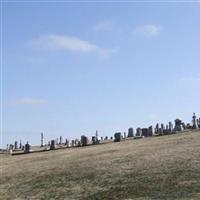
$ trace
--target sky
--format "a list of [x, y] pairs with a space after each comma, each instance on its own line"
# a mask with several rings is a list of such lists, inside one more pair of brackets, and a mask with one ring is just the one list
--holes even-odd
[[100, 136], [112, 136], [116, 132], [127, 132], [128, 128], [146, 127], [160, 123], [167, 123], [178, 118], [191, 123], [193, 111], [200, 117], [199, 100], [200, 70], [200, 3], [196, 1], [149, 2], [95, 1], [91, 2], [71, 1], [54, 2], [24, 1], [2, 1], [2, 50], [2, 109], [1, 146], [5, 147], [7, 143], [12, 143], [21, 139], [24, 144], [27, 140], [31, 145], [40, 144], [40, 133], [44, 132], [45, 141], [59, 137], [71, 139], [79, 138], [83, 134], [90, 137], [98, 130]]

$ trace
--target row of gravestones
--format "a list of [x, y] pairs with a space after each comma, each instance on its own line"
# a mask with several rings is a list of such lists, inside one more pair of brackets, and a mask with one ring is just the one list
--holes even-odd
[[[160, 135], [164, 135], [171, 134], [175, 133], [180, 132], [186, 129], [195, 129], [200, 128], [200, 118], [196, 120], [196, 116], [194, 112], [193, 114], [192, 121], [192, 125], [188, 123], [187, 125], [179, 119], [177, 119], [175, 120], [175, 124], [174, 128], [172, 122], [169, 122], [166, 126], [163, 124], [161, 124], [161, 128], [157, 122], [155, 129], [151, 126], [148, 128], [137, 128], [136, 130], [136, 134], [134, 134], [134, 130], [133, 128], [129, 128], [128, 131], [128, 135], [127, 137], [148, 137], [155, 135], [153, 134]], [[114, 141], [117, 142], [121, 141], [122, 137], [123, 139], [121, 132], [117, 132], [114, 136], [115, 137]], [[124, 133], [124, 138], [126, 138], [126, 133]]]
[[[84, 135], [82, 135], [80, 140], [76, 139], [75, 140], [71, 140], [71, 144], [70, 141], [66, 139], [65, 143], [62, 143], [68, 147], [76, 147], [87, 146], [89, 144], [89, 140], [88, 137], [87, 137]], [[92, 136], [92, 144], [98, 144], [102, 142], [103, 141], [108, 140], [108, 136], [106, 136], [103, 140], [103, 138], [102, 136], [100, 140], [98, 137], [99, 136]], [[55, 140], [51, 140], [50, 145], [49, 143], [50, 149], [51, 150], [52, 150], [56, 149], [56, 145], [57, 145]], [[110, 140], [113, 140], [113, 137], [110, 137]], [[63, 144], [61, 143], [60, 143], [58, 144]]]
[[[129, 127], [128, 131], [128, 135], [126, 137], [126, 133], [124, 133], [124, 139], [134, 137], [150, 137], [154, 135], [154, 134], [161, 135], [176, 133], [177, 132], [182, 131], [185, 129], [195, 129], [200, 128], [200, 117], [198, 120], [196, 117], [195, 113], [193, 113], [192, 120], [192, 125], [188, 124], [186, 125], [179, 119], [175, 119], [175, 124], [174, 128], [173, 125], [170, 121], [166, 126], [163, 124], [161, 124], [161, 128], [157, 123], [155, 129], [151, 126], [147, 128], [137, 128], [136, 130], [136, 134], [134, 134], [134, 129]], [[88, 145], [89, 141], [87, 137], [83, 135], [82, 135], [80, 140], [76, 139], [71, 141], [71, 143], [66, 139], [65, 143], [64, 143], [67, 147], [84, 146]], [[20, 143], [19, 148], [16, 140], [13, 146], [12, 144], [8, 147], [7, 145], [7, 149], [9, 149], [11, 153], [13, 149], [20, 149], [25, 151], [23, 152], [27, 153], [30, 152], [31, 147], [29, 143], [27, 142], [23, 147], [20, 139]], [[58, 143], [58, 137], [56, 140], [52, 140], [48, 142], [48, 146], [50, 146], [50, 150], [52, 150], [56, 149], [56, 145], [61, 144], [59, 145], [63, 144], [62, 139], [62, 136], [60, 136], [60, 139]], [[92, 137], [92, 144], [98, 144], [104, 140], [108, 140], [108, 139], [107, 135], [103, 140], [103, 136], [99, 140], [98, 133], [96, 130], [96, 135]], [[119, 142], [123, 138], [121, 132], [118, 132], [114, 134], [114, 140], [115, 142]], [[41, 146], [44, 146], [44, 137], [42, 132], [41, 135]], [[113, 140], [112, 136], [110, 139]]]

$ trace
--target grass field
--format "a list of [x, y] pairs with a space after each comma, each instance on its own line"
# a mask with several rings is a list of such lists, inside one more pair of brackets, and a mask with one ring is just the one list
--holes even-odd
[[110, 199], [116, 200], [125, 199], [200, 199], [200, 132], [190, 132], [188, 133], [182, 133], [174, 135], [159, 137], [147, 138], [139, 140], [129, 140], [118, 143], [114, 143], [78, 148], [53, 151], [16, 156], [0, 155], [2, 172], [0, 182], [0, 199], [4, 200], [9, 199], [78, 199], [82, 200], [89, 199], [93, 200]]

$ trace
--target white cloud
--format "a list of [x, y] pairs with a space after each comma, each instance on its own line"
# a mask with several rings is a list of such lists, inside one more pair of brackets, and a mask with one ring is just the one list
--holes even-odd
[[200, 82], [200, 76], [187, 76], [189, 77], [185, 77], [181, 78], [181, 82], [188, 83], [199, 84]]
[[104, 20], [99, 22], [95, 25], [94, 30], [99, 31], [111, 31], [113, 27], [113, 25], [112, 21], [108, 20]]
[[77, 37], [68, 36], [60, 35], [49, 35], [47, 36], [42, 36], [38, 38], [32, 40], [32, 44], [38, 47], [45, 48], [53, 50], [60, 50], [87, 53], [93, 53], [91, 52], [97, 53], [101, 55], [105, 55], [107, 56], [116, 51], [113, 49], [109, 49], [100, 47], [97, 45], [85, 40], [83, 40]]
[[152, 36], [156, 36], [160, 34], [161, 32], [161, 27], [157, 25], [153, 24], [149, 24], [145, 25], [136, 27], [133, 31], [133, 34], [139, 35]]
[[17, 104], [24, 105], [36, 105], [47, 104], [47, 101], [43, 99], [30, 98], [26, 97], [18, 100], [17, 99]]

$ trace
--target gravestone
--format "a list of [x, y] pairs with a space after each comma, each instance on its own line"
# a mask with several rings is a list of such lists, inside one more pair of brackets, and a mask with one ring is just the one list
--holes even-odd
[[175, 126], [174, 131], [176, 132], [180, 132], [182, 129], [181, 124], [182, 126], [182, 121], [180, 119], [176, 119], [175, 122]]
[[121, 132], [118, 132], [114, 134], [115, 140], [114, 138], [114, 142], [120, 142], [121, 140]]
[[60, 136], [59, 144], [61, 145], [62, 143], [62, 136]]
[[200, 117], [199, 119], [198, 122], [199, 120], [198, 126], [200, 129]]
[[92, 136], [92, 143], [95, 144], [99, 144], [100, 142], [98, 134], [98, 131], [96, 130], [95, 136]]
[[24, 153], [29, 153], [30, 151], [30, 144], [27, 142], [25, 145]]
[[147, 137], [148, 137], [148, 129], [146, 128], [142, 128], [142, 136]]
[[164, 131], [165, 129], [165, 127], [163, 123], [161, 125], [162, 130]]
[[172, 122], [169, 122], [169, 132], [171, 133], [173, 129], [173, 127]]
[[18, 149], [18, 142], [16, 140], [14, 144], [14, 149]]
[[197, 129], [196, 116], [194, 112], [193, 114], [192, 121], [192, 125], [193, 129]]
[[56, 145], [56, 144], [55, 140], [51, 140], [50, 149], [50, 150], [54, 150]]
[[157, 122], [155, 129], [155, 133], [159, 133], [159, 124]]
[[133, 128], [129, 128], [128, 131], [128, 137], [134, 137], [134, 129]]
[[22, 149], [22, 141], [20, 139], [19, 148]]
[[142, 136], [142, 129], [141, 128], [137, 128], [136, 131], [136, 136], [138, 136], [138, 137]]
[[42, 131], [41, 136], [41, 147], [45, 146], [44, 145], [44, 135]]
[[96, 139], [96, 143], [99, 139], [98, 132], [96, 129], [96, 135], [95, 133]]
[[153, 136], [154, 135], [154, 131], [152, 130], [154, 130], [153, 126], [150, 126], [148, 129], [148, 136]]
[[87, 146], [88, 142], [88, 138], [84, 135], [82, 135], [81, 138], [81, 145], [83, 146]]

